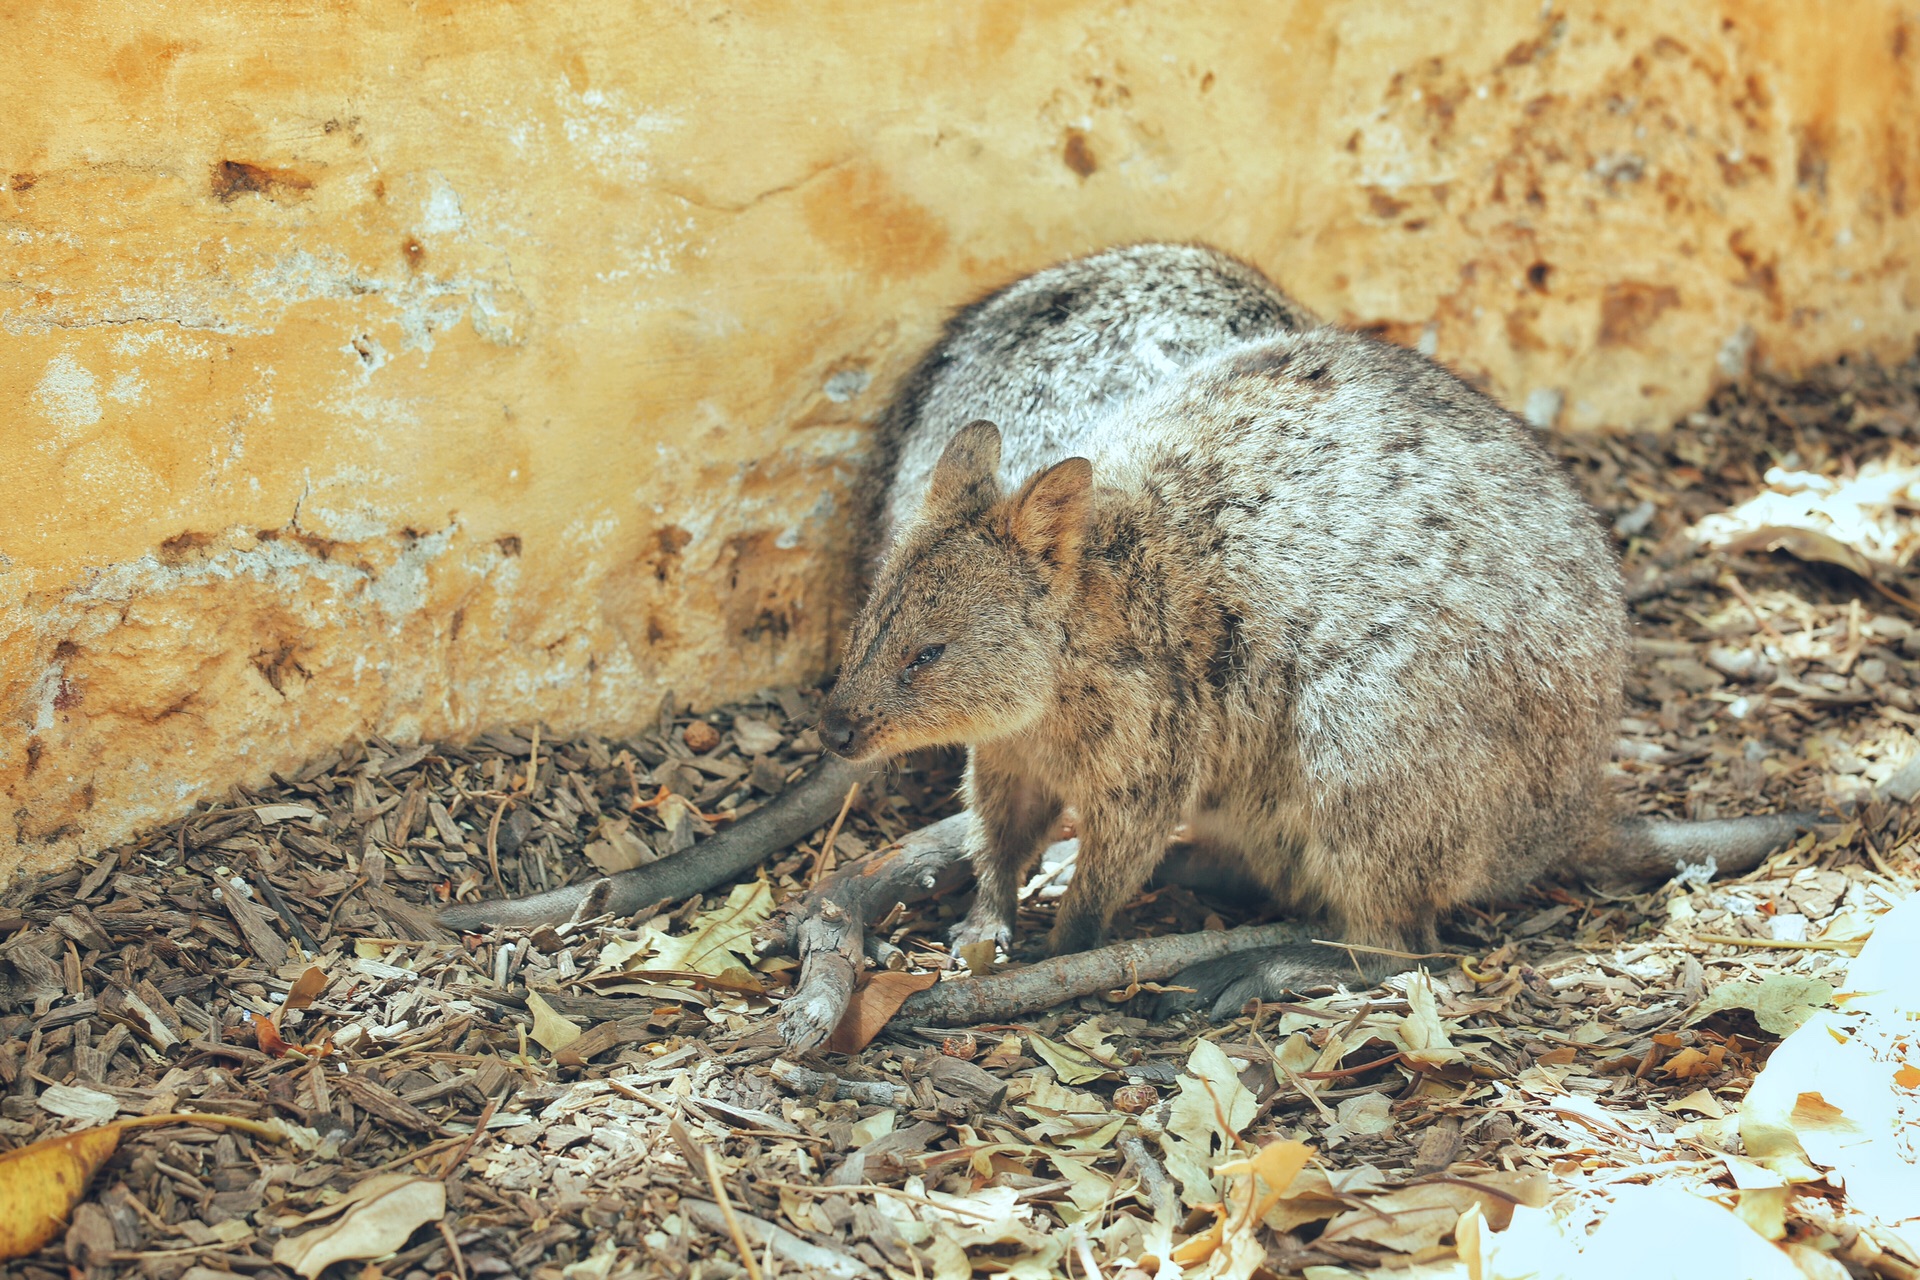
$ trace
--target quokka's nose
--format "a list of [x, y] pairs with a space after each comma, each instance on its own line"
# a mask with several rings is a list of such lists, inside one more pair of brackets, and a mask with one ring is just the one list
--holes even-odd
[[823, 716], [819, 728], [820, 737], [824, 745], [834, 752], [843, 754], [851, 748], [856, 735], [851, 719], [838, 711], [829, 709]]

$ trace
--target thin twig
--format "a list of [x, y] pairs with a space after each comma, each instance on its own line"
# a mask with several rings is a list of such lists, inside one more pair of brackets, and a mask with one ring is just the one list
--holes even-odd
[[750, 1280], [762, 1280], [761, 1272], [726, 1190], [712, 1148], [703, 1147], [702, 1151], [709, 1183]]
[[1441, 959], [1464, 960], [1474, 957], [1460, 953], [1442, 952], [1413, 953], [1334, 940], [1312, 939], [1312, 943], [1350, 952], [1379, 955], [1391, 958], [1406, 960]]
[[1362, 1074], [1377, 1068], [1387, 1066], [1402, 1060], [1405, 1054], [1396, 1053], [1356, 1066], [1298, 1073], [1289, 1072], [1290, 1078], [1316, 1081], [1346, 1078]]
[[467, 1136], [465, 1143], [442, 1163], [438, 1176], [444, 1181], [465, 1162], [479, 1138], [484, 1134], [499, 1104], [498, 1098], [489, 1098], [474, 1126], [473, 1132]]
[[1823, 951], [1841, 952], [1851, 955], [1857, 955], [1865, 940], [1789, 940], [1767, 939], [1705, 933], [1692, 935], [1691, 941], [1696, 943], [1738, 946], [1765, 949]]
[[856, 780], [850, 785], [838, 814], [821, 845], [810, 872], [807, 886], [810, 890], [816, 886], [821, 875], [827, 866], [827, 860], [831, 855], [834, 843], [848, 814], [861, 785], [861, 780]]
[[499, 869], [497, 849], [498, 832], [504, 813], [511, 803], [510, 797], [503, 796], [489, 824], [487, 836], [486, 849], [490, 871], [496, 889], [503, 893], [505, 892]]
[[445, 1241], [450, 1252], [456, 1273], [460, 1280], [468, 1280], [468, 1274], [462, 1253], [456, 1239], [452, 1228], [443, 1217], [437, 1224], [440, 1233]]
[[781, 1181], [760, 1180], [758, 1186], [787, 1190], [797, 1193], [818, 1195], [841, 1194], [866, 1194], [883, 1195], [943, 1211], [974, 1217], [983, 1222], [990, 1222], [998, 1220], [992, 1214], [938, 1201], [890, 1187], [871, 1184], [848, 1186], [798, 1184]]

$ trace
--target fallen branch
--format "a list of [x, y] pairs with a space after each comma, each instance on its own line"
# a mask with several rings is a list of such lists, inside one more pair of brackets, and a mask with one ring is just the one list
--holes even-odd
[[[955, 892], [972, 878], [965, 847], [972, 816], [963, 811], [908, 835], [892, 849], [844, 867], [807, 894], [795, 898], [759, 930], [757, 945], [762, 954], [792, 949], [802, 962], [797, 983], [782, 1007], [782, 1037], [791, 1048], [804, 1051], [825, 1043], [847, 1013], [861, 965], [866, 925], [892, 911], [896, 905]], [[1191, 880], [1211, 889], [1235, 882], [1219, 868], [1205, 862], [1193, 864], [1185, 847], [1172, 848], [1155, 877], [1170, 884]], [[1203, 949], [1192, 960], [1166, 961], [1154, 974], [1140, 973], [1138, 980], [1153, 981], [1233, 947]], [[921, 1012], [924, 1000], [962, 999], [940, 995], [947, 987], [970, 992], [976, 983], [945, 984], [910, 997], [903, 1012]], [[1056, 993], [1051, 1003], [1136, 980], [1123, 968], [1112, 981], [1091, 977], [1093, 985], [1064, 995]], [[1187, 955], [1176, 939], [1155, 939], [1145, 955]], [[1076, 974], [1105, 951], [1055, 961]], [[1047, 990], [1038, 984], [1021, 1001], [1042, 998]], [[1217, 933], [1193, 935], [1202, 940], [1225, 936]], [[988, 1020], [985, 1014], [978, 1018], [959, 1017], [960, 1022]], [[1131, 952], [1115, 963], [1131, 963]], [[1282, 941], [1298, 941], [1291, 932]]]
[[1003, 1022], [1056, 1006], [1077, 997], [1170, 978], [1189, 967], [1243, 949], [1299, 944], [1308, 940], [1309, 928], [1295, 922], [1138, 939], [1086, 952], [1074, 953], [988, 977], [949, 981], [907, 998], [900, 1015], [932, 1025], [967, 1025], [988, 1022]]
[[897, 903], [914, 901], [959, 887], [970, 874], [964, 847], [971, 816], [962, 812], [908, 835], [896, 848], [843, 868], [794, 903], [793, 908], [762, 927], [759, 943], [762, 952], [794, 948], [802, 964], [793, 994], [781, 1006], [783, 1040], [795, 1050], [808, 1050], [825, 1042], [848, 1010], [863, 955], [865, 925], [891, 911]]
[[440, 912], [440, 923], [451, 929], [478, 931], [501, 926], [524, 929], [568, 921], [591, 894], [607, 894], [599, 909], [623, 918], [657, 902], [682, 900], [735, 880], [827, 824], [839, 810], [850, 786], [877, 774], [877, 766], [853, 764], [827, 754], [809, 775], [774, 799], [717, 834], [677, 854], [608, 877], [511, 900], [456, 904]]
[[971, 824], [970, 813], [962, 812], [909, 834], [891, 848], [842, 867], [805, 894], [788, 901], [777, 916], [759, 929], [758, 948], [763, 954], [799, 948], [803, 924], [830, 902], [863, 925], [885, 915], [897, 903], [909, 903], [955, 890], [971, 879], [964, 841]]
[[825, 1094], [832, 1100], [857, 1102], [863, 1104], [890, 1106], [913, 1106], [913, 1092], [905, 1086], [879, 1082], [848, 1081], [833, 1075], [799, 1066], [783, 1059], [775, 1059], [770, 1068], [770, 1075], [776, 1083], [799, 1095], [812, 1097]]

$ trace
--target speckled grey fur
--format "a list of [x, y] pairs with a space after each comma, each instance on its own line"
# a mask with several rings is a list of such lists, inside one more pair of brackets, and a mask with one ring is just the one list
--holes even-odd
[[[1320, 324], [1246, 265], [1195, 246], [1138, 246], [1052, 267], [961, 313], [896, 401], [897, 454], [874, 589], [854, 627], [822, 730], [847, 755], [864, 759], [937, 743], [966, 742], [979, 894], [957, 940], [1009, 939], [1017, 884], [1063, 806], [1079, 813], [1082, 851], [1051, 942], [1056, 951], [1092, 945], [1149, 876], [1180, 823], [1205, 850], [1242, 865], [1282, 904], [1325, 916], [1343, 940], [1395, 951], [1431, 950], [1440, 913], [1511, 893], [1546, 873], [1671, 874], [1681, 854], [1713, 853], [1723, 869], [1753, 862], [1791, 828], [1791, 818], [1701, 832], [1641, 823], [1616, 834], [1602, 772], [1618, 723], [1630, 642], [1615, 557], [1593, 514], [1526, 424], [1419, 354]], [[1354, 969], [1335, 952], [1310, 948], [1239, 955], [1186, 976], [1215, 1012]]]

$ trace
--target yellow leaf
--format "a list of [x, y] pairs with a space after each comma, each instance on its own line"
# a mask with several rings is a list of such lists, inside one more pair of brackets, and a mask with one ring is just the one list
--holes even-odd
[[[1269, 1190], [1255, 1208], [1241, 1219], [1244, 1227], [1261, 1220], [1287, 1190], [1312, 1157], [1314, 1148], [1295, 1141], [1276, 1141], [1263, 1147], [1251, 1158], [1226, 1163], [1216, 1167], [1216, 1174], [1246, 1175], [1265, 1183]], [[1249, 1205], [1253, 1204], [1257, 1186], [1250, 1182], [1247, 1197]]]
[[1483, 1280], [1485, 1261], [1483, 1241], [1484, 1216], [1477, 1200], [1461, 1214], [1455, 1226], [1456, 1251], [1459, 1258], [1466, 1266], [1469, 1280]]
[[116, 1151], [120, 1127], [110, 1126], [39, 1141], [0, 1156], [0, 1261], [25, 1256], [38, 1250], [59, 1231], [100, 1165]]
[[1715, 1119], [1722, 1119], [1728, 1114], [1723, 1104], [1705, 1088], [1700, 1088], [1683, 1098], [1662, 1105], [1662, 1109], [1671, 1112], [1690, 1110]]
[[282, 1006], [282, 1010], [299, 1010], [310, 1006], [327, 985], [328, 977], [325, 971], [317, 967], [309, 966], [293, 984]]
[[584, 1034], [582, 1028], [558, 1014], [537, 992], [529, 991], [527, 998], [528, 1008], [533, 1016], [532, 1037], [550, 1052], [558, 1053]]
[[1906, 1089], [1920, 1088], [1920, 1069], [1910, 1065], [1903, 1065], [1894, 1074], [1895, 1083], [1900, 1087]]

